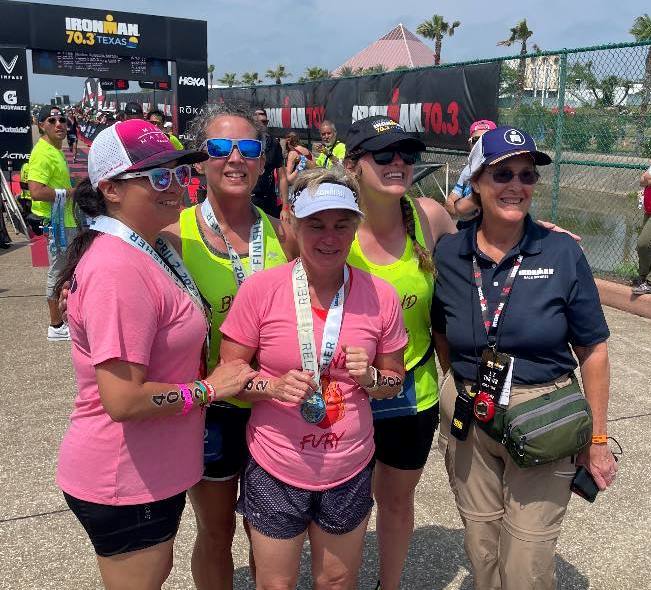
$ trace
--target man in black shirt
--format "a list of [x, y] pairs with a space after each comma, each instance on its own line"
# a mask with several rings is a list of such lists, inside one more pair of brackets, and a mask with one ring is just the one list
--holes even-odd
[[[288, 204], [288, 186], [282, 152], [279, 140], [267, 135], [265, 150], [265, 166], [252, 193], [252, 202], [270, 216], [277, 218], [281, 218], [281, 212]], [[263, 109], [257, 109], [255, 115], [257, 120], [266, 127], [268, 123], [267, 113]], [[275, 187], [274, 171], [276, 171], [282, 205], [278, 203]]]

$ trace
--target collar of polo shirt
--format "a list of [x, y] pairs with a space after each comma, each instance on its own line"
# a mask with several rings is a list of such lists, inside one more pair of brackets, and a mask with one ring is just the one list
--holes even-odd
[[[532, 255], [540, 253], [542, 249], [541, 239], [544, 228], [533, 221], [530, 215], [526, 214], [525, 221], [524, 234], [519, 246], [519, 251], [526, 254]], [[481, 222], [479, 219], [475, 225], [473, 231], [467, 231], [460, 245], [459, 254], [469, 256], [478, 252], [477, 241], [477, 230]]]

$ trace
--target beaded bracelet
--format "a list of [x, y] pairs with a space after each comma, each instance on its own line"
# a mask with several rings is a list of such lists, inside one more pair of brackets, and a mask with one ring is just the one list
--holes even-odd
[[217, 396], [215, 388], [211, 383], [205, 380], [200, 380], [203, 385], [207, 390], [207, 403], [209, 404], [217, 400]]
[[181, 414], [183, 416], [187, 415], [194, 405], [194, 401], [192, 393], [186, 384], [178, 384], [179, 391], [184, 401], [184, 405]]
[[199, 380], [193, 382], [194, 388], [194, 395], [196, 400], [203, 406], [208, 403], [208, 391], [203, 382]]

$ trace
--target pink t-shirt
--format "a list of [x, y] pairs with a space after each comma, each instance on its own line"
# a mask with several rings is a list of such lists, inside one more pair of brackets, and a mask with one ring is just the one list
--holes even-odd
[[[247, 440], [251, 455], [265, 470], [285, 483], [308, 490], [322, 490], [337, 486], [356, 475], [368, 464], [374, 454], [373, 423], [368, 394], [352, 380], [345, 368], [345, 356], [341, 349], [342, 344], [365, 347], [371, 362], [378, 353], [389, 353], [401, 349], [407, 342], [399, 300], [393, 287], [381, 279], [355, 268], [351, 269], [350, 290], [344, 302], [344, 312], [339, 341], [331, 364], [322, 381], [327, 408], [327, 417], [320, 424], [310, 424], [302, 418], [299, 405], [275, 400], [254, 402], [247, 428]], [[221, 329], [223, 334], [242, 345], [256, 349], [256, 357], [262, 373], [276, 377], [283, 375], [292, 369], [301, 370], [291, 273], [294, 266], [293, 262], [252, 275], [244, 282]], [[313, 311], [315, 342], [319, 356], [325, 320], [321, 315]]]
[[108, 505], [132, 505], [165, 499], [189, 488], [202, 477], [204, 413], [197, 407], [187, 414], [115, 423], [106, 412], [100, 400], [95, 374], [95, 366], [112, 358], [148, 366], [146, 380], [165, 383], [186, 383], [198, 378], [201, 353], [206, 330], [203, 314], [185, 293], [174, 284], [149, 256], [114, 236], [102, 235], [96, 238], [77, 266], [68, 301], [68, 314], [72, 343], [72, 358], [78, 389], [69, 426], [60, 448], [57, 475], [57, 482], [61, 489], [78, 499]]

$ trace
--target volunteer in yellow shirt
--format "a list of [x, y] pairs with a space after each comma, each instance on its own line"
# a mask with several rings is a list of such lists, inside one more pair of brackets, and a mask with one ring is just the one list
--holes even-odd
[[30, 155], [27, 180], [32, 199], [32, 213], [43, 219], [43, 226], [50, 226], [48, 248], [50, 264], [47, 277], [46, 292], [50, 316], [50, 323], [47, 336], [49, 341], [69, 340], [68, 326], [63, 322], [53, 290], [65, 262], [65, 249], [77, 233], [77, 225], [73, 214], [72, 189], [69, 170], [61, 147], [67, 133], [67, 119], [58, 107], [46, 105], [39, 111], [38, 124], [42, 135]]
[[321, 123], [319, 130], [321, 137], [323, 143], [316, 146], [317, 151], [320, 152], [316, 159], [315, 164], [318, 167], [330, 168], [336, 164], [342, 164], [346, 154], [346, 149], [345, 144], [337, 139], [337, 133], [335, 125], [331, 121], [325, 120]]

